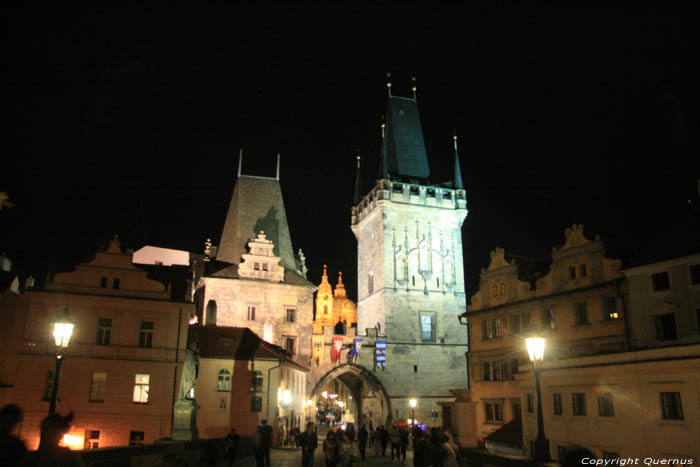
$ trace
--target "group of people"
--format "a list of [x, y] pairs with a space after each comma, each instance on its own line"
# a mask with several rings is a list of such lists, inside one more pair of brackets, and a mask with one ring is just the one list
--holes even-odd
[[450, 429], [431, 428], [429, 434], [417, 428], [414, 431], [413, 445], [414, 459], [414, 467], [458, 467], [460, 454], [459, 447], [455, 440], [455, 433]]
[[40, 442], [37, 450], [28, 452], [23, 441], [11, 433], [22, 418], [22, 412], [16, 404], [9, 404], [0, 409], [0, 458], [3, 466], [13, 467], [17, 466], [28, 467], [79, 467], [83, 465], [79, 457], [68, 448], [59, 446], [64, 435], [69, 431], [73, 418], [72, 412], [64, 416], [54, 413], [50, 414], [42, 421], [40, 429]]

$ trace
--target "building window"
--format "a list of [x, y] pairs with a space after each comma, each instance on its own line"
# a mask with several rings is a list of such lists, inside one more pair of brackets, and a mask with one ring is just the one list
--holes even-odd
[[499, 422], [503, 422], [503, 402], [484, 402], [485, 412], [485, 416], [486, 422], [490, 422], [492, 423]]
[[44, 387], [44, 391], [42, 399], [45, 400], [51, 400], [53, 388], [54, 378], [54, 370], [48, 370], [46, 379]]
[[254, 264], [254, 269], [255, 271], [259, 271], [260, 269], [260, 263], [256, 262]]
[[555, 314], [553, 309], [545, 309], [547, 310], [543, 310], [543, 324], [545, 328], [550, 329], [555, 329]]
[[132, 446], [139, 445], [143, 445], [145, 436], [143, 431], [130, 431], [129, 440], [129, 445]]
[[661, 395], [662, 415], [663, 419], [680, 420], [684, 420], [680, 394], [679, 392], [662, 392]]
[[153, 334], [154, 324], [152, 321], [142, 321], [140, 326], [139, 343], [139, 347], [148, 348], [152, 347]]
[[607, 393], [598, 395], [599, 409], [599, 415], [602, 417], [613, 417], [614, 415], [613, 398], [612, 394]]
[[491, 370], [491, 362], [483, 362], [483, 367], [482, 380], [485, 381], [492, 381]]
[[120, 287], [120, 278], [114, 278], [113, 281], [113, 289], [119, 289]]
[[675, 318], [675, 313], [664, 313], [666, 314], [655, 315], [654, 318], [657, 340], [662, 341], [677, 339], [677, 332]]
[[100, 283], [100, 287], [103, 288], [107, 288], [108, 280], [109, 279], [105, 277], [101, 277]]
[[256, 306], [249, 305], [247, 308], [247, 319], [250, 320], [255, 320], [256, 318]]
[[294, 323], [295, 321], [296, 310], [292, 308], [287, 308], [286, 311], [286, 316], [285, 321], [289, 323]]
[[96, 345], [109, 345], [110, 343], [112, 323], [112, 319], [106, 318], [99, 318], [98, 322]]
[[104, 393], [106, 382], [106, 372], [92, 372], [92, 378], [90, 392], [90, 402], [104, 402]]
[[700, 284], [700, 264], [695, 264], [697, 265], [693, 265], [689, 266], [690, 274], [691, 284], [695, 285]]
[[328, 306], [326, 303], [324, 306], [324, 314], [328, 314]]
[[215, 300], [209, 300], [206, 307], [206, 317], [205, 324], [208, 326], [216, 326], [217, 316], [217, 305]]
[[501, 325], [501, 319], [494, 319], [492, 320], [487, 320], [483, 322], [483, 339], [490, 339], [499, 338], [502, 336]]
[[267, 272], [268, 270], [268, 263], [262, 263], [262, 271]]
[[669, 275], [667, 271], [656, 273], [651, 275], [652, 285], [652, 289], [654, 292], [668, 290], [670, 289], [670, 280]]
[[517, 374], [519, 371], [519, 359], [511, 359], [510, 362], [510, 371], [511, 375]]
[[585, 416], [586, 414], [585, 397], [585, 393], [572, 393], [573, 411], [573, 415], [580, 416]]
[[575, 315], [575, 325], [582, 325], [589, 324], [588, 320], [587, 311], [587, 306], [586, 302], [581, 302], [574, 305]]
[[217, 391], [231, 391], [231, 373], [227, 369], [223, 369], [218, 372], [217, 387]]
[[435, 342], [436, 338], [436, 328], [435, 317], [434, 313], [420, 312], [420, 318], [421, 340], [423, 342]]
[[532, 394], [528, 393], [527, 396], [527, 412], [529, 413], [533, 413], [534, 411], [534, 403]]
[[562, 398], [560, 393], [554, 393], [553, 396], [553, 410], [554, 415], [562, 415], [563, 413], [562, 402]]
[[148, 404], [149, 392], [150, 374], [136, 374], [133, 392], [132, 402], [142, 404]]
[[251, 392], [263, 392], [263, 375], [261, 371], [257, 370], [252, 373]]
[[284, 347], [289, 353], [294, 354], [295, 352], [295, 338], [293, 337], [284, 337]]
[[84, 449], [95, 449], [99, 448], [99, 444], [100, 432], [99, 430], [85, 430], [84, 443]]
[[501, 283], [499, 287], [500, 287], [500, 295], [505, 295], [505, 283]]
[[517, 314], [510, 315], [510, 331], [511, 335], [517, 335], [528, 331], [529, 326], [530, 322], [530, 313], [521, 313]]
[[619, 313], [618, 313], [616, 297], [605, 297], [603, 305], [604, 309], [604, 320], [615, 320], [619, 319]]
[[516, 400], [518, 401], [511, 401], [511, 407], [514, 421], [515, 420], [520, 420], [521, 418], [521, 405], [520, 400]]
[[490, 361], [486, 362], [483, 362], [483, 381], [500, 381], [504, 380], [509, 379], [509, 363], [506, 361]]
[[571, 279], [572, 280], [576, 278], [576, 270], [575, 266], [570, 266], [569, 269], [569, 279]]
[[498, 287], [495, 283], [492, 287], [492, 296], [495, 297], [498, 295]]
[[258, 396], [252, 396], [251, 399], [251, 412], [261, 412], [262, 410], [262, 397]]
[[[374, 287], [374, 275], [371, 271], [368, 275], [368, 292], [369, 294], [373, 293]], [[412, 285], [415, 285], [415, 277], [414, 280], [414, 284]]]
[[587, 268], [586, 264], [581, 264], [579, 265], [578, 266], [578, 277], [586, 277], [587, 275]]

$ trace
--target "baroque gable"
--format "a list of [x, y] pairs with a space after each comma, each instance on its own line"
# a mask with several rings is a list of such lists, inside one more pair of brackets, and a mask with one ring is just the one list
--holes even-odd
[[238, 268], [238, 273], [241, 278], [262, 279], [277, 282], [284, 282], [284, 267], [280, 265], [281, 258], [273, 253], [275, 245], [273, 241], [267, 239], [265, 233], [261, 229], [256, 238], [248, 242], [248, 253], [242, 254], [242, 261]]

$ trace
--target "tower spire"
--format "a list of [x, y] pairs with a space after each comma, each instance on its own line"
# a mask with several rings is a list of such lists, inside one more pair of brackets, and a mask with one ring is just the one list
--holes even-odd
[[357, 162], [356, 175], [355, 184], [354, 201], [354, 205], [358, 205], [360, 200], [362, 187], [361, 184], [361, 171], [360, 167], [361, 157], [360, 153], [359, 148], [356, 148], [356, 158]]
[[278, 153], [277, 156], [276, 176], [276, 180], [279, 181], [280, 177], [280, 153]]
[[241, 175], [242, 165], [242, 160], [243, 150], [241, 146], [239, 153], [239, 160], [237, 176], [239, 179]]
[[457, 142], [458, 138], [455, 130], [453, 137], [454, 143], [455, 160], [454, 177], [454, 187], [457, 189], [464, 189], [461, 173], [460, 165], [459, 161], [458, 148]]
[[387, 78], [387, 82], [386, 87], [387, 85], [388, 95], [390, 97], [392, 97], [391, 86], [392, 88], [391, 77], [391, 73], [388, 73], [386, 74]]

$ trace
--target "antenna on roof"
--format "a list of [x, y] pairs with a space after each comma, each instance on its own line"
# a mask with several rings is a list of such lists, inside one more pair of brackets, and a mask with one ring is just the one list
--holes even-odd
[[276, 180], [279, 181], [280, 177], [280, 153], [278, 153], [277, 155], [277, 159], [276, 176]]
[[239, 162], [237, 176], [239, 179], [241, 175], [242, 162], [243, 150], [241, 146], [239, 153]]
[[417, 91], [416, 78], [414, 77], [411, 78], [412, 84], [412, 89], [414, 100], [418, 99], [417, 98]]
[[387, 78], [387, 82], [388, 96], [391, 97], [392, 97], [391, 88], [392, 85], [391, 80], [391, 73], [386, 73]]

